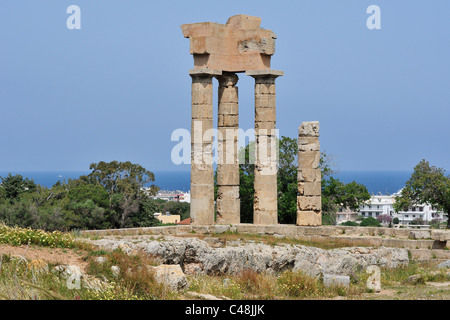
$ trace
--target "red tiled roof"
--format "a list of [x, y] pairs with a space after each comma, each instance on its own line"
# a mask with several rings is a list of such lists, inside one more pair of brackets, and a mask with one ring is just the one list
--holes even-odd
[[191, 218], [186, 218], [188, 219], [183, 220], [178, 223], [178, 225], [190, 225], [191, 221]]

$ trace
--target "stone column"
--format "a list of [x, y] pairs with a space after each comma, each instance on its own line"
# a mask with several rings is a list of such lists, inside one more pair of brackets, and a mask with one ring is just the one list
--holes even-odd
[[322, 226], [321, 195], [321, 170], [319, 166], [320, 158], [319, 127], [319, 122], [315, 121], [313, 122], [303, 122], [299, 128], [298, 149], [298, 188], [297, 211], [297, 225], [302, 226]]
[[277, 210], [277, 175], [278, 153], [276, 127], [276, 101], [275, 79], [284, 73], [280, 71], [270, 70], [263, 70], [261, 71], [247, 71], [246, 74], [252, 76], [255, 80], [255, 175], [255, 179], [254, 186], [255, 190], [254, 199], [254, 224], [263, 225], [272, 225], [278, 223]]
[[239, 78], [235, 73], [229, 73], [223, 72], [222, 76], [216, 77], [219, 81], [218, 98], [218, 150], [217, 183], [218, 188], [217, 199], [217, 215], [216, 222], [219, 224], [240, 224], [240, 218], [239, 174], [238, 151], [238, 138], [239, 122], [238, 89], [236, 86]]
[[191, 195], [190, 210], [191, 224], [196, 225], [210, 225], [214, 224], [214, 179], [212, 147], [213, 139], [213, 77], [221, 74], [221, 72], [207, 69], [195, 69], [188, 72], [192, 78], [192, 111], [191, 134]]

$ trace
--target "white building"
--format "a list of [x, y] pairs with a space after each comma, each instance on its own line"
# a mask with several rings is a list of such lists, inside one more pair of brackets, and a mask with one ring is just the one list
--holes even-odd
[[392, 195], [373, 195], [369, 201], [363, 206], [360, 209], [359, 215], [363, 217], [372, 217], [376, 218], [381, 215], [388, 215], [393, 218], [391, 219], [398, 218], [401, 225], [410, 225], [412, 221], [420, 218], [425, 222], [429, 222], [435, 219], [445, 220], [443, 213], [438, 211], [430, 205], [426, 204], [415, 205], [411, 207], [406, 211], [399, 211], [397, 214], [394, 210], [393, 205], [397, 196], [400, 196], [400, 191]]

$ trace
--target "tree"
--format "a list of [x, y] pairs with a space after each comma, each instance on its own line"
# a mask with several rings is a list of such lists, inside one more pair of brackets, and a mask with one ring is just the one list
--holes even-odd
[[253, 214], [254, 192], [254, 172], [255, 168], [254, 161], [254, 155], [252, 151], [254, 150], [254, 142], [250, 142], [250, 143], [240, 150], [240, 159], [243, 159], [239, 165], [240, 183], [239, 193], [240, 197], [240, 205], [241, 223], [253, 223]]
[[366, 201], [370, 199], [370, 194], [365, 186], [354, 181], [350, 183], [346, 184], [330, 176], [328, 179], [322, 179], [322, 210], [324, 215], [329, 216], [324, 220], [333, 223], [334, 225], [336, 212], [341, 208], [348, 208], [354, 211], [359, 211], [359, 209]]
[[283, 224], [296, 224], [297, 204], [297, 200], [298, 184], [297, 179], [298, 163], [297, 159], [298, 153], [298, 142], [296, 139], [292, 139], [284, 136], [279, 140], [279, 155], [277, 180], [278, 190], [278, 221]]
[[388, 224], [392, 222], [392, 217], [390, 215], [384, 214], [385, 215], [380, 215], [376, 218], [380, 223], [384, 224]]
[[4, 196], [12, 202], [22, 194], [26, 192], [31, 193], [36, 189], [36, 185], [33, 180], [29, 180], [28, 178], [23, 178], [23, 176], [19, 174], [13, 176], [10, 172], [6, 178], [0, 177], [2, 181], [1, 186], [3, 189]]
[[[150, 182], [155, 180], [153, 173], [147, 170], [138, 164], [134, 164], [128, 161], [124, 162], [113, 161], [108, 163], [102, 161], [98, 163], [92, 163], [89, 168], [93, 171], [87, 176], [93, 181], [105, 187], [109, 194], [122, 193], [127, 197], [137, 198], [140, 196], [141, 188], [145, 187]], [[157, 191], [153, 185], [152, 188], [153, 192]]]
[[414, 171], [401, 192], [400, 196], [396, 198], [394, 205], [394, 209], [397, 213], [402, 210], [406, 211], [408, 207], [426, 203], [444, 212], [448, 219], [447, 222], [447, 228], [450, 228], [450, 221], [449, 217], [450, 207], [450, 176], [445, 176], [445, 170], [434, 166], [430, 166], [429, 162], [423, 159], [415, 166]]

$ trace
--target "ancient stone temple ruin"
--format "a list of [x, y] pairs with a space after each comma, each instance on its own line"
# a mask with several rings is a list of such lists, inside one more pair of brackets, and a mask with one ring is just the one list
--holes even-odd
[[[206, 22], [181, 25], [184, 37], [190, 39], [190, 51], [194, 59], [194, 69], [189, 71], [192, 81], [191, 156], [191, 221], [193, 225], [240, 224], [239, 172], [238, 139], [239, 125], [238, 72], [255, 78], [255, 165], [254, 224], [265, 225], [277, 224], [277, 178], [276, 95], [275, 81], [284, 72], [270, 69], [271, 57], [275, 52], [275, 35], [272, 31], [260, 28], [261, 18], [244, 15], [231, 16], [226, 24]], [[218, 141], [216, 223], [214, 217], [215, 210], [214, 195], [213, 142], [213, 78], [218, 79], [218, 117], [217, 140]], [[306, 206], [311, 209], [314, 213], [317, 207]]]

